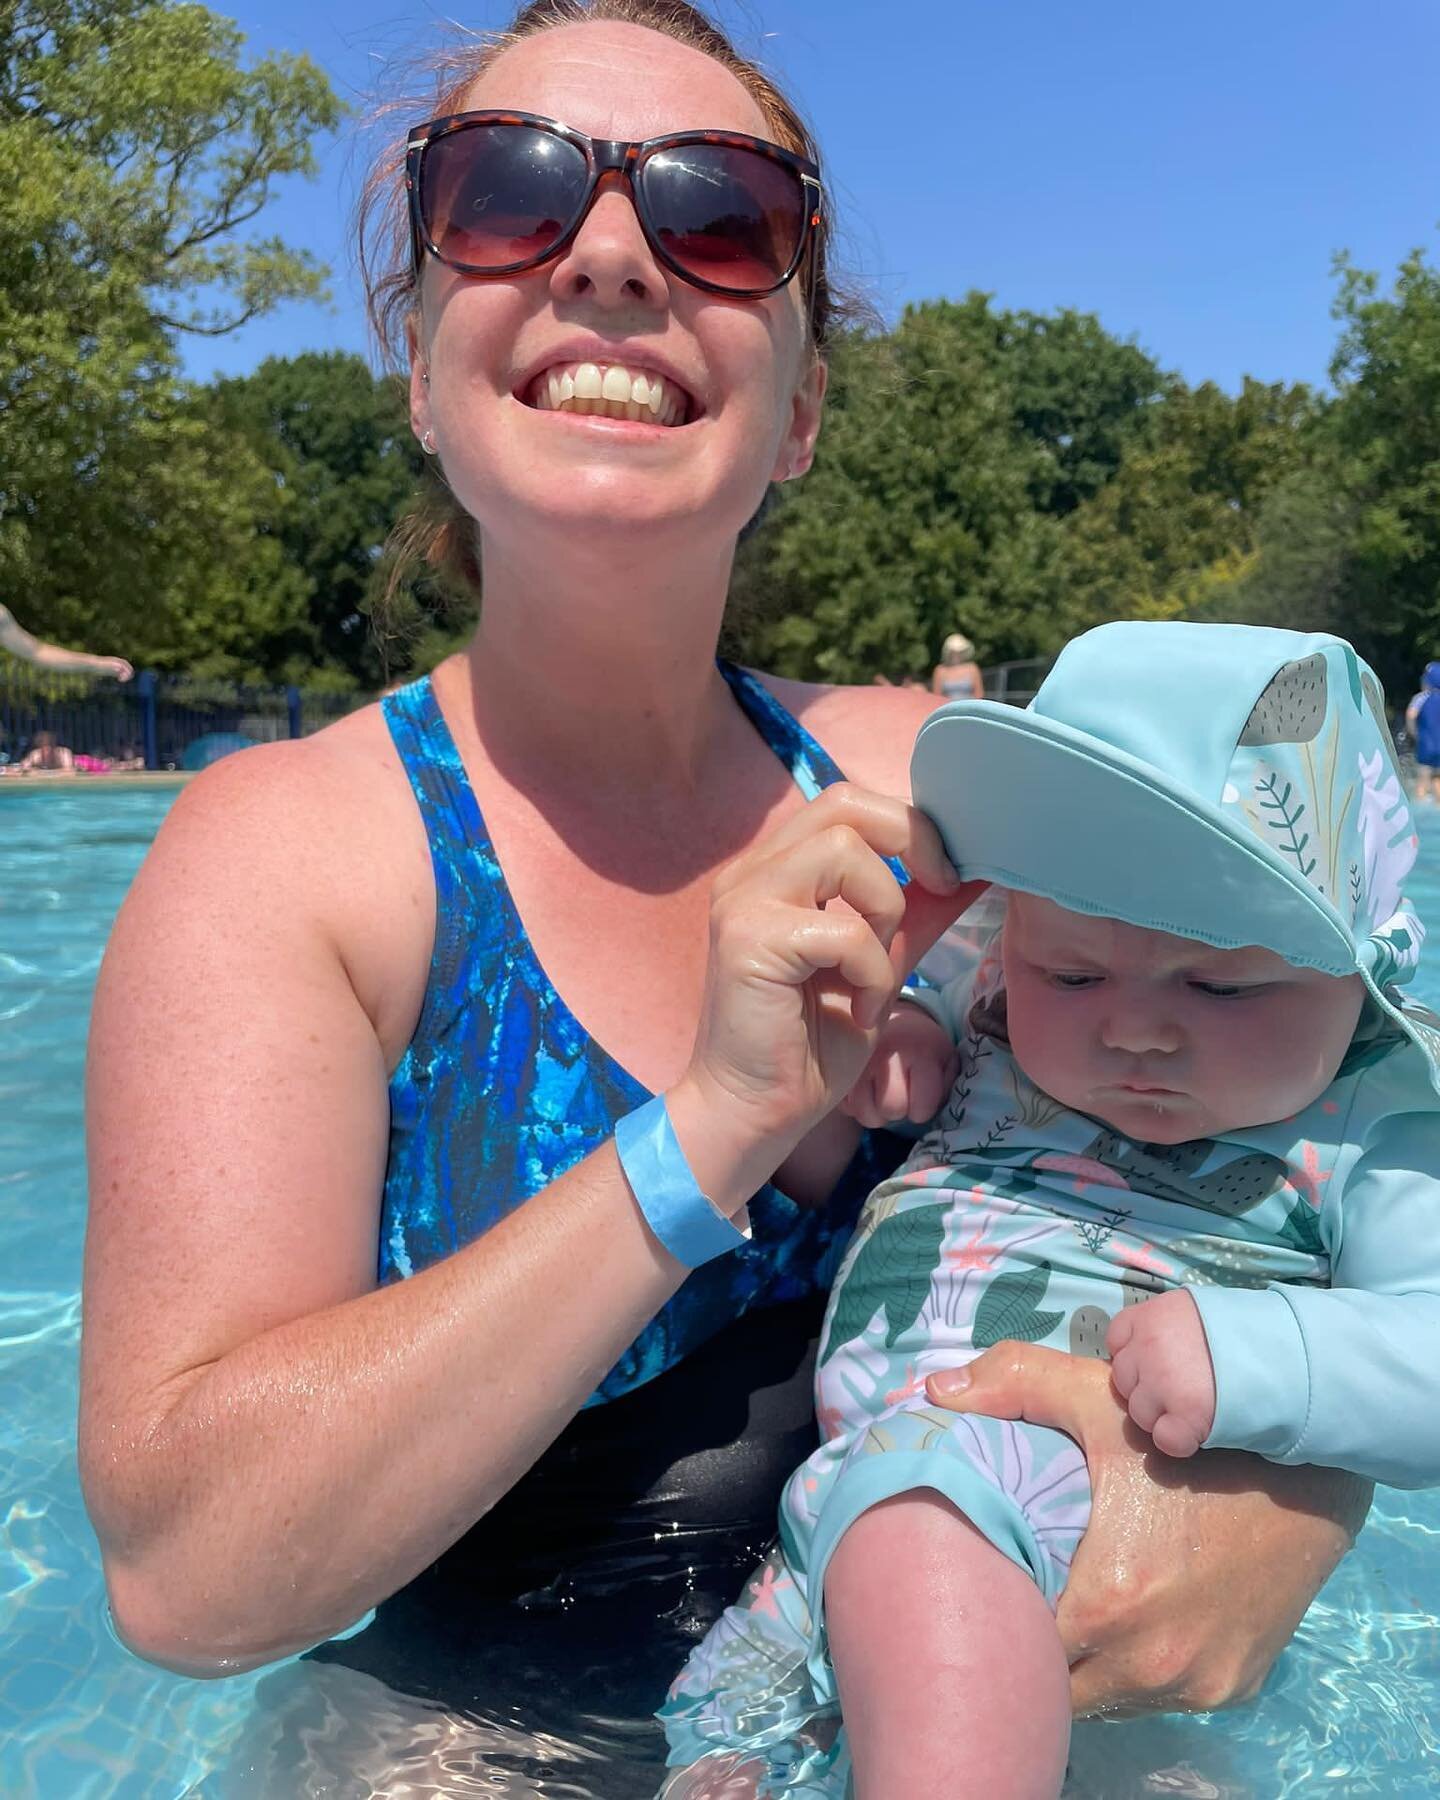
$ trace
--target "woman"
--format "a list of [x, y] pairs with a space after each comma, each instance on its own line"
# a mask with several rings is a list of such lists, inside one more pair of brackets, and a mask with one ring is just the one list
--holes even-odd
[[932, 672], [931, 691], [946, 701], [981, 697], [983, 693], [983, 678], [975, 657], [974, 643], [961, 633], [953, 633], [946, 638], [942, 647], [941, 660]]
[[[413, 430], [443, 470], [459, 524], [431, 548], [483, 564], [485, 607], [472, 645], [424, 682], [307, 740], [220, 762], [178, 800], [118, 921], [97, 997], [91, 1069], [92, 1211], [88, 1252], [81, 1459], [118, 1626], [141, 1655], [198, 1675], [249, 1667], [326, 1640], [379, 1604], [369, 1629], [320, 1653], [457, 1705], [512, 1703], [543, 1724], [566, 1686], [599, 1709], [623, 1665], [652, 1702], [770, 1528], [780, 1483], [811, 1436], [806, 1349], [857, 1197], [883, 1156], [831, 1110], [862, 1065], [894, 982], [962, 903], [930, 826], [902, 801], [910, 743], [932, 700], [903, 689], [827, 689], [718, 671], [713, 657], [736, 539], [770, 484], [805, 472], [819, 427], [829, 309], [823, 211], [795, 114], [699, 16], [673, 0], [541, 0], [499, 45], [472, 52], [409, 155], [414, 256], [379, 286], [406, 326]], [[1078, 1704], [1207, 1704], [1253, 1688], [1343, 1547], [1357, 1490], [1236, 1459], [1202, 1491], [1154, 1485], [1088, 1370], [1054, 1381], [999, 1367], [999, 1404], [1025, 1402], [1087, 1438], [1098, 1518], [1066, 1605]], [[637, 187], [608, 171], [612, 145], [673, 134]], [[1147, 1543], [1183, 1534], [1189, 1578], [1160, 1594]], [[538, 647], [562, 638], [584, 651], [558, 668]], [[903, 894], [885, 860], [899, 855], [915, 877]], [[751, 1243], [727, 1227], [750, 1200]]]

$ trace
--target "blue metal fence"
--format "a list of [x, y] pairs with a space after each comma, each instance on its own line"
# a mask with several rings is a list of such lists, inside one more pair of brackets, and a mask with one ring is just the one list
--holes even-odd
[[82, 675], [57, 674], [0, 658], [0, 763], [18, 761], [32, 748], [41, 732], [77, 755], [160, 770], [194, 767], [231, 748], [308, 734], [364, 703], [368, 696], [279, 687], [251, 687], [143, 671], [128, 683]]

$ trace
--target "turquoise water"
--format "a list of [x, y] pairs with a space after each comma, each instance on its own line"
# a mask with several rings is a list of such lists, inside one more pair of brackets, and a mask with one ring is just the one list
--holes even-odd
[[[174, 791], [95, 790], [0, 791], [0, 1471], [0, 1794], [29, 1800], [193, 1796], [209, 1800], [367, 1800], [367, 1796], [512, 1795], [640, 1800], [646, 1785], [633, 1762], [623, 1778], [562, 1745], [524, 1746], [504, 1723], [466, 1720], [394, 1695], [358, 1671], [300, 1663], [218, 1684], [189, 1682], [149, 1668], [127, 1655], [107, 1626], [98, 1559], [80, 1501], [73, 1460], [78, 1293], [84, 1202], [80, 1083], [89, 1000], [110, 921]], [[1428, 1722], [1440, 1684], [1440, 1495], [1381, 1492], [1359, 1547], [1327, 1585], [1258, 1704], [1237, 1714], [1080, 1728], [1067, 1793], [1075, 1800], [1124, 1800], [1162, 1794], [1197, 1800], [1440, 1793], [1440, 1738]], [[1440, 815], [1422, 821], [1422, 861], [1412, 893], [1435, 933], [1440, 931]], [[506, 1768], [546, 1762], [547, 1775], [486, 1774], [486, 1758], [502, 1753]], [[1440, 953], [1420, 993], [1440, 1011]]]

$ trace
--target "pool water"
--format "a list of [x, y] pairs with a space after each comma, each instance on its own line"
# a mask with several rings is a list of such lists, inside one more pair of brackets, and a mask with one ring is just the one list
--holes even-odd
[[[84, 1198], [81, 1075], [89, 1003], [110, 921], [175, 791], [93, 789], [0, 791], [0, 1463], [4, 1520], [0, 1544], [0, 1794], [22, 1800], [195, 1796], [208, 1800], [363, 1800], [372, 1796], [502, 1795], [643, 1800], [656, 1781], [646, 1739], [632, 1719], [574, 1745], [528, 1742], [507, 1719], [467, 1720], [392, 1693], [360, 1672], [302, 1662], [218, 1683], [189, 1682], [138, 1663], [118, 1644], [106, 1620], [98, 1555], [79, 1497], [73, 1446]], [[1161, 1794], [1197, 1800], [1440, 1793], [1440, 1736], [1430, 1722], [1440, 1684], [1440, 1495], [1381, 1491], [1360, 1544], [1327, 1585], [1257, 1704], [1236, 1714], [1084, 1726], [1076, 1732], [1070, 1800], [1123, 1800]], [[1421, 861], [1411, 895], [1440, 934], [1440, 809], [1421, 817]], [[1440, 1011], [1440, 953], [1418, 991]], [[637, 1695], [637, 1718], [659, 1697]]]

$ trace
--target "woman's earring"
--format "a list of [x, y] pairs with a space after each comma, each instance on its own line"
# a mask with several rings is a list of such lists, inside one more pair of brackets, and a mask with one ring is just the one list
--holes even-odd
[[428, 456], [435, 456], [437, 452], [437, 446], [432, 430], [427, 429], [420, 439], [420, 445], [424, 453]]

